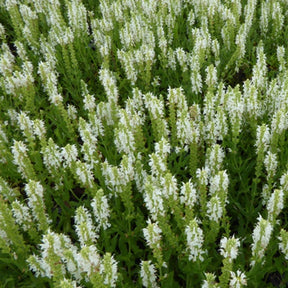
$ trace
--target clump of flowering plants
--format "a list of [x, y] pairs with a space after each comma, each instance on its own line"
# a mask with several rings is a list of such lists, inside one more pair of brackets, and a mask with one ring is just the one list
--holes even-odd
[[221, 0], [132, 0], [0, 0], [0, 287], [279, 287], [285, 287], [288, 282], [288, 212], [287, 208], [288, 180], [288, 120], [288, 68], [287, 64], [288, 14], [288, 1]]

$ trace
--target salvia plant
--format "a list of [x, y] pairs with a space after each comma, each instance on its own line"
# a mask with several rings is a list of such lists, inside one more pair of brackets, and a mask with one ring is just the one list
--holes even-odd
[[288, 19], [288, 2], [284, 0], [14, 0], [0, 0], [0, 287], [7, 287], [199, 287], [287, 287], [288, 283], [288, 71], [287, 59]]

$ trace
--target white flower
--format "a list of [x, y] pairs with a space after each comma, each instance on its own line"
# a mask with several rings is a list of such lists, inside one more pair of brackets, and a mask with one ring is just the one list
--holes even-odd
[[67, 107], [67, 111], [68, 117], [72, 120], [76, 120], [77, 118], [77, 112], [78, 112], [76, 108], [76, 107], [71, 104], [68, 104]]
[[164, 173], [167, 169], [166, 165], [165, 161], [166, 162], [163, 158], [156, 154], [153, 153], [149, 155], [149, 165], [151, 168], [151, 173], [154, 177], [155, 176], [163, 175]]
[[204, 261], [203, 253], [204, 255], [205, 253], [206, 252], [202, 250], [202, 246], [204, 241], [203, 232], [202, 230], [198, 225], [196, 217], [195, 219], [191, 220], [188, 226], [187, 225], [185, 229], [187, 244], [187, 249], [189, 253], [189, 260], [194, 262], [198, 260], [203, 261]]
[[19, 192], [15, 189], [10, 188], [10, 187], [6, 181], [0, 176], [0, 194], [1, 196], [4, 200], [8, 200], [12, 202], [19, 194]]
[[[33, 255], [29, 257], [28, 261], [30, 269], [35, 272], [37, 277], [41, 274], [41, 277], [45, 277], [52, 278], [53, 276], [53, 272], [56, 268], [61, 274], [62, 277], [66, 274], [66, 270], [64, 264], [65, 259], [64, 255], [64, 251], [68, 249], [76, 249], [72, 246], [70, 238], [62, 234], [58, 234], [48, 229], [46, 234], [43, 235], [42, 242], [40, 245], [41, 251], [41, 257]], [[57, 263], [57, 269], [55, 264], [55, 260]]]
[[180, 203], [183, 204], [184, 204], [189, 207], [192, 208], [197, 201], [197, 194], [196, 189], [194, 186], [193, 181], [192, 183], [190, 178], [189, 181], [187, 183], [183, 183], [180, 190]]
[[73, 145], [67, 144], [66, 146], [61, 148], [61, 155], [63, 158], [64, 159], [63, 164], [64, 167], [68, 167], [71, 168], [71, 164], [77, 161], [78, 153], [76, 145], [74, 143]]
[[116, 283], [118, 278], [117, 271], [117, 263], [113, 256], [109, 253], [107, 252], [104, 256], [103, 260], [101, 262], [100, 268], [99, 272], [104, 276], [104, 284], [105, 284], [109, 287], [116, 287]]
[[195, 55], [193, 54], [190, 59], [191, 75], [191, 88], [192, 92], [197, 94], [202, 92], [202, 79], [200, 71], [199, 57], [196, 53]]
[[112, 72], [107, 69], [101, 69], [99, 73], [99, 77], [101, 82], [103, 86], [107, 96], [108, 102], [117, 103], [118, 99], [118, 89], [116, 84], [116, 80]]
[[252, 84], [250, 80], [246, 80], [244, 83], [243, 88], [243, 94], [245, 105], [245, 110], [249, 118], [251, 117], [255, 121], [257, 120], [257, 116], [259, 116], [262, 114], [261, 103], [258, 99], [258, 91], [255, 85]]
[[277, 155], [268, 151], [266, 157], [265, 155], [264, 163], [266, 170], [268, 174], [268, 179], [274, 177], [274, 175], [275, 175], [278, 163], [277, 160]]
[[77, 281], [73, 281], [69, 279], [64, 278], [64, 279], [60, 281], [60, 287], [63, 288], [81, 288], [81, 286], [78, 286], [76, 282]]
[[91, 203], [91, 207], [93, 208], [94, 215], [96, 220], [99, 224], [98, 225], [103, 227], [104, 230], [110, 227], [111, 225], [108, 221], [110, 215], [110, 211], [107, 198], [104, 194], [102, 189], [101, 189], [99, 190], [98, 190], [96, 195], [93, 199]]
[[6, 74], [7, 76], [9, 75], [13, 72], [13, 68], [15, 59], [12, 53], [9, 48], [9, 46], [5, 43], [4, 42], [1, 46], [0, 66], [0, 73], [5, 76]]
[[214, 221], [218, 223], [221, 218], [223, 214], [223, 208], [220, 199], [216, 194], [215, 196], [211, 197], [211, 198], [207, 204], [207, 212], [209, 220]]
[[141, 265], [140, 263], [141, 268], [140, 273], [142, 281], [143, 286], [149, 288], [147, 287], [155, 288], [159, 287], [157, 285], [156, 279], [157, 280], [156, 274], [156, 270], [154, 264], [152, 264], [150, 260], [148, 261], [142, 261], [141, 259]]
[[273, 229], [273, 228], [272, 224], [268, 221], [262, 218], [261, 214], [257, 219], [258, 219], [258, 223], [254, 229], [252, 236], [253, 240], [252, 247], [252, 258], [251, 265], [254, 266], [256, 262], [257, 261], [261, 260], [264, 256], [265, 251], [269, 243]]
[[88, 32], [87, 12], [84, 4], [80, 1], [71, 1], [67, 2], [67, 8], [68, 15], [69, 25], [72, 29], [73, 32], [75, 36], [80, 37], [84, 37], [85, 33], [87, 36]]
[[147, 224], [148, 224], [147, 228], [144, 228], [143, 231], [144, 237], [148, 244], [150, 248], [154, 249], [155, 248], [160, 248], [161, 235], [162, 231], [159, 227], [157, 222], [153, 223], [152, 224], [151, 219], [148, 219]]
[[246, 275], [242, 272], [239, 270], [238, 269], [236, 273], [232, 271], [230, 272], [231, 276], [231, 279], [229, 284], [230, 288], [241, 288], [243, 286], [247, 286], [247, 284]]
[[208, 184], [208, 177], [209, 169], [207, 167], [200, 169], [201, 168], [197, 168], [196, 172], [196, 176], [199, 182], [199, 185], [203, 186], [207, 186]]
[[176, 201], [178, 197], [177, 181], [175, 176], [174, 176], [169, 172], [165, 174], [165, 176], [160, 178], [160, 181], [162, 189], [162, 193], [163, 197], [167, 199], [167, 198], [171, 197], [172, 198]]
[[45, 125], [43, 120], [37, 119], [35, 120], [34, 121], [33, 125], [34, 131], [34, 135], [39, 137], [41, 141], [43, 139], [44, 139], [46, 134], [46, 130]]
[[219, 286], [219, 285], [216, 281], [216, 276], [212, 273], [205, 273], [205, 277], [206, 279], [204, 280], [202, 286], [201, 284], [201, 288], [218, 288]]
[[176, 47], [175, 54], [177, 59], [183, 71], [183, 72], [187, 71], [188, 67], [187, 69], [187, 56], [185, 52], [182, 47], [178, 47], [177, 49]]
[[279, 71], [283, 71], [284, 68], [286, 63], [285, 58], [285, 47], [283, 46], [278, 46], [277, 49], [277, 58], [280, 64], [279, 69]]
[[198, 137], [199, 132], [196, 128], [192, 126], [193, 124], [189, 117], [189, 115], [188, 110], [178, 110], [177, 117], [176, 125], [177, 129], [177, 137], [179, 140], [181, 144], [182, 147], [186, 144], [190, 144], [193, 142], [197, 142], [199, 137]]
[[281, 228], [280, 236], [277, 238], [280, 240], [279, 247], [280, 251], [284, 254], [285, 259], [288, 260], [288, 232], [286, 230], [282, 229]]
[[272, 121], [271, 124], [271, 138], [272, 138], [274, 134], [278, 135], [282, 135], [280, 134], [287, 129], [288, 125], [287, 117], [288, 113], [286, 112], [286, 108], [280, 108], [280, 109], [276, 111], [273, 115]]
[[52, 170], [54, 172], [60, 167], [61, 163], [62, 160], [60, 151], [59, 150], [59, 146], [56, 144], [54, 142], [52, 138], [49, 138], [48, 142], [46, 147], [43, 147], [41, 152], [43, 156], [43, 161], [51, 174]]
[[133, 153], [134, 150], [135, 152], [135, 138], [132, 132], [129, 128], [125, 126], [120, 124], [118, 128], [115, 128], [114, 132], [115, 134], [114, 142], [116, 146], [119, 153], [123, 152], [127, 154], [129, 154]]
[[30, 173], [32, 172], [30, 168], [30, 162], [27, 153], [27, 148], [25, 144], [21, 141], [15, 141], [15, 139], [12, 147], [13, 163], [17, 165], [18, 167], [18, 173], [19, 171], [22, 175], [24, 177], [29, 179], [31, 177]]
[[75, 171], [77, 176], [79, 180], [83, 185], [91, 188], [93, 185], [94, 178], [91, 170], [87, 163], [84, 163], [79, 160], [75, 163], [76, 167], [76, 171]]
[[221, 168], [223, 160], [224, 160], [225, 154], [222, 148], [219, 144], [215, 144], [208, 150], [207, 157], [205, 163], [205, 167], [207, 171], [210, 171], [210, 175], [215, 175]]
[[235, 238], [234, 235], [232, 237], [228, 239], [227, 237], [222, 238], [220, 242], [220, 254], [225, 258], [229, 258], [230, 262], [232, 262], [232, 260], [236, 259], [238, 255], [238, 248], [240, 247], [240, 243], [239, 239]]
[[162, 138], [160, 141], [155, 143], [155, 151], [156, 155], [158, 155], [162, 158], [166, 158], [166, 157], [170, 152], [171, 147], [169, 142], [163, 137]]
[[151, 93], [147, 93], [144, 98], [146, 107], [149, 111], [150, 112], [153, 119], [155, 120], [158, 118], [162, 118], [164, 115], [164, 110], [165, 112], [164, 106], [164, 102], [159, 99]]
[[268, 215], [268, 219], [273, 222], [280, 213], [283, 208], [284, 208], [284, 194], [282, 189], [275, 189], [268, 201], [267, 206]]
[[226, 170], [222, 171], [219, 171], [216, 175], [211, 178], [210, 182], [210, 187], [209, 191], [211, 195], [211, 196], [216, 195], [218, 195], [222, 201], [226, 202], [227, 195], [228, 191], [229, 181], [228, 175], [226, 171]]
[[87, 111], [92, 111], [94, 110], [96, 106], [95, 101], [95, 97], [93, 95], [87, 94], [86, 96], [85, 94], [83, 101], [84, 105], [84, 109], [89, 110]]
[[97, 115], [101, 120], [104, 119], [106, 120], [108, 125], [113, 125], [114, 123], [113, 117], [114, 117], [111, 103], [109, 102], [100, 102], [97, 106], [96, 113]]
[[81, 206], [77, 208], [75, 218], [74, 216], [75, 222], [75, 228], [78, 237], [80, 241], [81, 247], [83, 247], [86, 245], [88, 246], [96, 242], [96, 240], [98, 236], [95, 231], [95, 228], [92, 221], [91, 215], [85, 207]]
[[34, 272], [36, 277], [40, 277], [38, 276], [50, 278], [52, 277], [52, 267], [44, 260], [46, 259], [41, 259], [39, 256], [35, 255], [31, 255], [28, 259], [27, 261], [29, 265], [29, 269]]
[[95, 245], [89, 245], [87, 246], [83, 246], [80, 251], [80, 253], [76, 254], [76, 259], [75, 259], [80, 271], [76, 271], [79, 273], [86, 272], [89, 277], [93, 273], [95, 273], [95, 270], [99, 270], [100, 266], [101, 260], [100, 256]]
[[208, 86], [209, 87], [215, 87], [217, 83], [217, 68], [212, 64], [206, 68], [206, 72], [207, 74], [206, 79], [206, 83]]
[[156, 186], [153, 182], [151, 178], [151, 176], [148, 176], [145, 184], [144, 201], [146, 205], [146, 206], [150, 213], [153, 220], [156, 221], [159, 214], [164, 216], [165, 212], [164, 209], [163, 196], [161, 191], [159, 187]]
[[28, 206], [31, 208], [33, 217], [38, 223], [38, 227], [39, 231], [40, 229], [45, 231], [48, 227], [49, 223], [51, 223], [52, 222], [46, 214], [45, 212], [44, 193], [43, 195], [44, 190], [43, 187], [40, 182], [32, 181], [34, 180], [29, 180], [28, 184], [25, 185], [25, 191], [28, 197]]
[[264, 88], [266, 84], [266, 78], [267, 70], [266, 57], [264, 53], [264, 49], [262, 45], [260, 43], [259, 46], [257, 48], [257, 60], [256, 64], [253, 68], [253, 69], [252, 83], [258, 88]]
[[271, 13], [269, 8], [270, 6], [268, 2], [264, 1], [265, 2], [261, 2], [261, 11], [260, 22], [260, 26], [261, 32], [265, 35], [267, 32], [268, 31], [269, 15]]
[[38, 73], [39, 73], [43, 83], [44, 89], [47, 93], [49, 95], [49, 99], [52, 104], [57, 105], [63, 101], [63, 97], [58, 93], [58, 87], [57, 89], [58, 82], [56, 73], [53, 67], [47, 62], [40, 62], [39, 65]]
[[288, 193], [288, 171], [287, 171], [281, 176], [280, 181], [280, 183], [282, 187], [282, 188], [286, 194], [287, 191]]
[[16, 200], [11, 204], [12, 208], [13, 217], [15, 218], [15, 222], [22, 227], [24, 231], [27, 231], [30, 227], [33, 221], [29, 212], [29, 208], [17, 200]]
[[18, 115], [18, 121], [20, 128], [23, 132], [25, 136], [26, 137], [30, 140], [34, 140], [33, 129], [33, 122], [28, 116], [26, 112], [21, 111]]
[[258, 155], [259, 151], [263, 151], [262, 153], [267, 151], [269, 143], [270, 143], [270, 136], [269, 127], [265, 124], [260, 125], [262, 126], [257, 126], [257, 133], [256, 140], [257, 138], [255, 145], [257, 148], [257, 153]]

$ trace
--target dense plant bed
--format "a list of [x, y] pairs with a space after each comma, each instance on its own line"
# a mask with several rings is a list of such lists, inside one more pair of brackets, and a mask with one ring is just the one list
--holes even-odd
[[287, 204], [288, 182], [288, 116], [288, 72], [287, 68], [288, 2], [284, 0], [161, 0], [0, 0], [0, 266], [0, 287], [286, 287], [288, 280], [288, 213]]

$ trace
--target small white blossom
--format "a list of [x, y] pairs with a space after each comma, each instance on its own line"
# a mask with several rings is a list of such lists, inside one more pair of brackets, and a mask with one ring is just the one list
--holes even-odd
[[56, 172], [57, 169], [59, 169], [62, 160], [60, 151], [59, 150], [59, 146], [56, 144], [55, 143], [52, 138], [49, 138], [48, 142], [46, 147], [43, 147], [41, 152], [43, 156], [43, 161], [45, 165], [48, 169], [50, 173], [55, 172]]
[[162, 157], [166, 158], [167, 156], [170, 152], [171, 147], [169, 142], [163, 137], [160, 141], [155, 143], [155, 151], [156, 155], [160, 155], [158, 156]]
[[34, 180], [29, 180], [28, 184], [25, 185], [25, 191], [28, 197], [28, 205], [30, 209], [31, 207], [33, 217], [38, 223], [38, 229], [44, 230], [48, 229], [49, 223], [51, 223], [52, 222], [46, 214], [45, 211], [44, 195], [44, 191], [43, 187], [40, 182], [32, 181]]
[[206, 79], [206, 83], [208, 86], [209, 87], [215, 87], [217, 83], [217, 68], [212, 64], [206, 68], [206, 72], [207, 74]]
[[107, 198], [104, 194], [102, 189], [101, 189], [99, 190], [98, 190], [96, 195], [93, 199], [91, 203], [91, 207], [93, 208], [94, 215], [96, 220], [99, 224], [98, 225], [99, 227], [103, 227], [104, 230], [110, 227], [111, 225], [109, 222], [110, 211]]
[[252, 238], [253, 238], [252, 249], [252, 257], [251, 265], [254, 266], [256, 262], [257, 261], [261, 260], [264, 256], [265, 251], [270, 241], [271, 236], [273, 229], [273, 228], [272, 224], [268, 221], [262, 218], [261, 214], [258, 218], [258, 222], [256, 226], [253, 231]]
[[35, 120], [34, 121], [33, 125], [34, 131], [34, 135], [39, 137], [40, 140], [45, 139], [46, 131], [45, 125], [43, 120], [37, 119]]
[[207, 211], [208, 217], [210, 221], [214, 221], [218, 223], [221, 218], [223, 214], [223, 209], [222, 204], [219, 197], [216, 195], [212, 197], [211, 198], [207, 204]]
[[163, 158], [156, 154], [153, 153], [149, 155], [149, 165], [151, 168], [151, 173], [154, 177], [155, 176], [163, 175], [166, 170], [167, 170], [166, 161], [163, 160]]
[[196, 189], [194, 186], [193, 181], [192, 183], [190, 178], [189, 181], [187, 183], [183, 183], [180, 190], [180, 203], [183, 204], [184, 204], [189, 207], [192, 208], [197, 201], [197, 194]]
[[225, 258], [229, 258], [230, 262], [232, 262], [232, 260], [236, 259], [238, 255], [238, 248], [240, 247], [240, 243], [239, 239], [235, 238], [234, 235], [230, 238], [225, 237], [221, 239], [220, 244], [220, 254]]
[[229, 287], [232, 288], [240, 288], [247, 285], [246, 275], [242, 272], [239, 270], [238, 269], [236, 273], [232, 271], [230, 272], [231, 276], [231, 279], [229, 283]]
[[205, 277], [206, 279], [204, 280], [202, 286], [201, 284], [201, 288], [219, 288], [219, 284], [216, 281], [216, 276], [212, 273], [205, 273]]
[[280, 181], [280, 183], [284, 192], [285, 192], [285, 195], [288, 191], [288, 171], [287, 171], [281, 176]]
[[21, 141], [16, 141], [14, 140], [12, 148], [13, 162], [13, 163], [17, 165], [18, 170], [24, 178], [30, 179], [34, 179], [35, 177], [32, 165], [28, 156], [27, 152], [28, 150], [25, 144]]
[[284, 207], [284, 195], [283, 190], [279, 189], [275, 189], [268, 201], [267, 206], [268, 216], [268, 220], [272, 222], [274, 221]]
[[1, 197], [5, 200], [10, 200], [12, 202], [18, 195], [19, 197], [19, 193], [16, 189], [12, 189], [6, 181], [0, 176], [0, 197]]
[[288, 260], [288, 232], [286, 230], [282, 229], [281, 228], [280, 236], [277, 238], [280, 240], [279, 247], [280, 251], [284, 254], [285, 259]]
[[157, 282], [156, 270], [154, 264], [152, 264], [150, 260], [148, 261], [141, 261], [140, 267], [141, 266], [140, 274], [142, 281], [143, 286], [149, 288], [149, 287], [153, 288], [157, 288], [158, 286], [156, 280]]
[[15, 222], [22, 227], [24, 231], [27, 231], [30, 227], [33, 222], [32, 218], [29, 212], [29, 208], [25, 205], [21, 203], [17, 200], [16, 200], [10, 205], [12, 205], [12, 209], [13, 217], [15, 218]]
[[208, 151], [206, 158], [205, 164], [205, 168], [209, 171], [211, 175], [215, 175], [221, 168], [223, 160], [224, 160], [225, 154], [222, 147], [218, 144], [214, 144]]
[[118, 99], [118, 89], [116, 85], [116, 80], [112, 72], [107, 69], [101, 69], [99, 73], [100, 77], [100, 80], [103, 86], [106, 93], [108, 102], [117, 103]]
[[219, 171], [216, 175], [211, 178], [210, 183], [210, 188], [209, 193], [210, 191], [211, 196], [216, 194], [217, 195], [218, 195], [223, 202], [224, 199], [225, 203], [227, 201], [227, 197], [229, 182], [228, 174], [227, 174], [226, 170], [222, 171]]
[[170, 197], [174, 199], [176, 201], [178, 197], [177, 181], [175, 176], [174, 176], [170, 173], [166, 173], [164, 177], [161, 177], [160, 181], [162, 188], [162, 194], [164, 198], [168, 198]]
[[259, 45], [257, 48], [257, 61], [253, 69], [252, 83], [258, 88], [265, 88], [266, 82], [267, 66], [266, 61], [266, 57], [265, 55], [263, 46], [259, 44]]
[[68, 117], [72, 120], [76, 120], [77, 118], [77, 112], [78, 112], [76, 108], [76, 107], [71, 104], [68, 104], [67, 107], [67, 111]]
[[148, 219], [147, 224], [148, 224], [147, 228], [144, 228], [143, 231], [144, 237], [147, 243], [151, 249], [158, 248], [160, 248], [161, 235], [162, 231], [159, 227], [157, 222], [153, 223], [152, 224], [151, 219]]
[[60, 287], [63, 288], [81, 288], [81, 286], [78, 286], [76, 282], [77, 281], [73, 281], [69, 279], [64, 278], [64, 279], [60, 281]]
[[33, 127], [33, 122], [25, 112], [21, 111], [18, 115], [18, 121], [20, 128], [25, 136], [26, 137], [30, 140], [34, 140]]
[[76, 257], [76, 262], [79, 267], [80, 273], [81, 273], [85, 272], [90, 277], [92, 273], [95, 273], [95, 270], [99, 270], [101, 262], [101, 259], [99, 254], [95, 245], [82, 246], [80, 252], [75, 255]]
[[264, 163], [266, 170], [268, 174], [268, 179], [274, 177], [274, 175], [275, 175], [278, 163], [277, 160], [277, 155], [268, 151], [266, 157], [265, 155]]
[[113, 256], [109, 253], [107, 252], [104, 256], [103, 260], [101, 262], [100, 268], [99, 272], [104, 276], [104, 284], [105, 284], [109, 287], [116, 287], [116, 283], [118, 278], [117, 271], [117, 263]]
[[74, 143], [73, 145], [67, 144], [66, 146], [61, 148], [61, 156], [62, 156], [64, 161], [63, 162], [63, 166], [65, 167], [69, 166], [67, 167], [71, 168], [72, 163], [75, 163], [77, 159], [78, 155], [78, 151], [76, 146]]
[[127, 154], [131, 154], [134, 150], [135, 152], [135, 138], [133, 134], [129, 128], [123, 125], [119, 125], [119, 127], [114, 130], [115, 135], [114, 142], [117, 148], [117, 149], [120, 153], [123, 152]]
[[266, 124], [262, 124], [262, 126], [258, 126], [257, 128], [257, 132], [256, 139], [257, 139], [255, 145], [257, 148], [257, 155], [260, 151], [264, 151], [262, 153], [266, 152], [268, 148], [268, 146], [270, 142], [270, 135], [269, 128]]
[[154, 184], [151, 178], [151, 175], [150, 177], [148, 176], [145, 184], [144, 201], [146, 205], [146, 206], [150, 213], [152, 218], [152, 220], [156, 221], [158, 215], [164, 215], [165, 213], [163, 199], [163, 195], [161, 190], [158, 186]]
[[94, 110], [96, 106], [95, 101], [95, 97], [92, 95], [89, 94], [85, 95], [83, 100], [84, 106], [85, 109], [89, 111], [93, 111]]
[[82, 248], [86, 245], [88, 246], [95, 243], [98, 236], [95, 231], [95, 228], [93, 224], [91, 215], [85, 207], [81, 206], [77, 208], [76, 213], [74, 218], [75, 220], [75, 229], [81, 245]]
[[203, 232], [202, 230], [198, 225], [196, 217], [195, 219], [191, 220], [188, 226], [186, 226], [185, 231], [187, 243], [187, 249], [189, 253], [189, 260], [194, 262], [198, 260], [202, 262], [204, 259], [203, 254], [205, 254], [205, 252], [202, 248], [202, 246], [204, 241]]
[[76, 170], [75, 171], [77, 177], [81, 183], [83, 185], [91, 188], [93, 185], [94, 178], [91, 170], [87, 163], [84, 163], [79, 160], [75, 163]]

